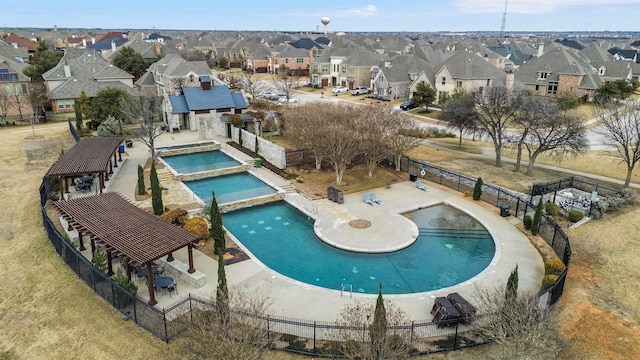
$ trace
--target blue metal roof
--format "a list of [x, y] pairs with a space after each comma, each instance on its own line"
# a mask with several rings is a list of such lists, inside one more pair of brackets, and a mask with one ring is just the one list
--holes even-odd
[[97, 50], [100, 50], [111, 49], [111, 42], [115, 43], [116, 47], [119, 47], [126, 43], [128, 40], [124, 38], [111, 38], [113, 39], [109, 39], [97, 42], [94, 44], [86, 47]]
[[185, 97], [182, 95], [178, 96], [169, 96], [169, 99], [173, 109], [172, 113], [189, 113], [189, 110]]
[[233, 98], [235, 105], [234, 107], [237, 109], [247, 109], [248, 107], [243, 96], [242, 97], [242, 93], [235, 92], [231, 94]]
[[189, 87], [183, 88], [184, 95], [189, 111], [205, 110], [231, 108], [235, 108], [235, 103], [228, 86], [212, 86], [210, 90], [204, 90], [200, 87]]

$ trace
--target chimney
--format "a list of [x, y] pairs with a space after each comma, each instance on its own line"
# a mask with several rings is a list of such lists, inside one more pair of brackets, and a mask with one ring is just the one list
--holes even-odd
[[544, 44], [541, 42], [539, 45], [537, 56], [537, 57], [541, 57], [543, 55], [544, 51]]
[[64, 73], [66, 78], [70, 78], [71, 77], [70, 64], [69, 66], [67, 62], [65, 59], [64, 68]]
[[160, 43], [156, 43], [155, 46], [155, 53], [157, 57], [161, 57], [161, 45]]
[[84, 37], [82, 40], [82, 45], [85, 49], [87, 45], [86, 40]]
[[116, 52], [116, 45], [114, 41], [112, 41], [111, 44], [111, 50], [112, 52]]
[[515, 71], [511, 70], [510, 70], [506, 72], [506, 74], [505, 85], [507, 89], [513, 89], [514, 84], [515, 80]]
[[206, 76], [201, 76], [203, 77], [200, 77], [201, 88], [204, 90], [211, 90], [211, 80], [210, 78]]

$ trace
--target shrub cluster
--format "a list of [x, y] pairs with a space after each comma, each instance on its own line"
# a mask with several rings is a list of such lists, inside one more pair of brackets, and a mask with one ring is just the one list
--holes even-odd
[[543, 291], [554, 285], [557, 280], [558, 280], [558, 276], [557, 275], [553, 275], [549, 274], [551, 275], [545, 275], [542, 280], [541, 291]]
[[532, 225], [532, 217], [529, 215], [525, 215], [523, 219], [523, 223], [525, 230], [530, 230]]
[[178, 208], [165, 213], [161, 216], [162, 219], [172, 224], [179, 226], [183, 226], [188, 217], [188, 211], [184, 210]]
[[565, 264], [559, 259], [557, 258], [553, 258], [548, 260], [545, 262], [545, 274], [548, 275], [554, 275], [558, 276], [562, 274], [566, 268]]
[[581, 211], [577, 210], [570, 210], [568, 214], [568, 220], [573, 223], [575, 223], [583, 219], [584, 215]]
[[189, 232], [197, 236], [198, 239], [205, 240], [209, 238], [209, 227], [207, 222], [203, 218], [199, 217], [194, 217], [185, 221], [184, 225], [184, 229]]
[[553, 216], [557, 215], [559, 212], [559, 205], [556, 204], [551, 202], [548, 202], [545, 206], [545, 213], [550, 215]]

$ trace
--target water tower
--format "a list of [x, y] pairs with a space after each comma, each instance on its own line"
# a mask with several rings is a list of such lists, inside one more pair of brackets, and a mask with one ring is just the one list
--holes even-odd
[[327, 34], [327, 26], [330, 22], [330, 18], [328, 17], [322, 17], [321, 22], [324, 26], [324, 34]]

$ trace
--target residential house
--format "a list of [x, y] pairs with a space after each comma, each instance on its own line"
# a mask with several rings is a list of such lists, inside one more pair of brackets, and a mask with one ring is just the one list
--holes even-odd
[[220, 116], [224, 114], [240, 114], [248, 108], [246, 100], [242, 92], [231, 92], [227, 85], [214, 85], [211, 76], [202, 76], [199, 78], [200, 86], [183, 88], [183, 94], [168, 96], [168, 101], [165, 101], [165, 120], [169, 130], [175, 132], [186, 129], [194, 131], [201, 131], [205, 132], [215, 122], [220, 120]]
[[544, 53], [541, 57], [531, 59], [519, 67], [515, 74], [515, 84], [542, 96], [554, 96], [559, 93], [566, 92], [572, 92], [585, 101], [593, 101], [597, 89], [602, 84], [602, 79], [589, 63], [576, 52], [563, 47], [559, 47]]
[[111, 64], [95, 51], [91, 49], [83, 49], [71, 48], [66, 51], [62, 59], [55, 67], [43, 74], [45, 84], [54, 113], [74, 112], [74, 102], [80, 95], [83, 90], [89, 98], [95, 97], [98, 92], [105, 88], [118, 88], [128, 91], [133, 91], [133, 76]]
[[[475, 53], [466, 51], [457, 51], [455, 54], [434, 68], [433, 84], [438, 98], [445, 93], [451, 94], [455, 91], [478, 91], [482, 92], [484, 88], [493, 86], [506, 85], [506, 73], [492, 65], [482, 57]], [[416, 90], [411, 88], [413, 94]]]
[[374, 94], [381, 98], [390, 99], [396, 99], [409, 98], [411, 94], [409, 87], [425, 68], [429, 68], [429, 64], [425, 61], [414, 56], [406, 55], [398, 55], [388, 58], [382, 61], [377, 65], [372, 66], [370, 88]]
[[287, 45], [280, 51], [272, 51], [271, 54], [269, 68], [270, 72], [277, 74], [281, 66], [287, 67], [290, 71], [292, 76], [309, 76], [309, 66], [313, 59], [313, 54], [312, 50], [298, 49]]
[[253, 70], [253, 73], [268, 73], [269, 69], [271, 53], [271, 49], [267, 46], [261, 45], [252, 51], [247, 55], [246, 64], [247, 69]]
[[0, 123], [4, 126], [4, 120], [14, 122], [22, 115], [25, 118], [33, 113], [29, 102], [27, 98], [29, 91], [30, 78], [23, 74], [23, 71], [28, 64], [24, 60], [23, 56], [28, 56], [27, 50], [23, 48], [15, 48], [12, 46], [4, 43], [0, 43], [0, 118], [4, 119]]
[[[157, 95], [173, 95], [180, 94], [183, 88], [189, 87], [200, 86], [200, 77], [205, 75], [212, 76], [211, 71], [206, 61], [188, 61], [177, 54], [169, 54], [153, 64], [148, 68], [146, 73], [137, 80], [135, 85], [141, 87], [145, 93], [154, 88]], [[220, 84], [223, 84], [218, 78], [213, 79]]]
[[615, 61], [629, 61], [633, 62], [640, 63], [639, 51], [635, 49], [622, 49], [618, 47], [614, 47], [607, 50], [613, 56]]
[[33, 59], [38, 43], [28, 38], [23, 37], [18, 35], [14, 33], [8, 33], [8, 35], [2, 40], [6, 43], [16, 48], [22, 48], [26, 49], [29, 55], [28, 62], [33, 64]]

